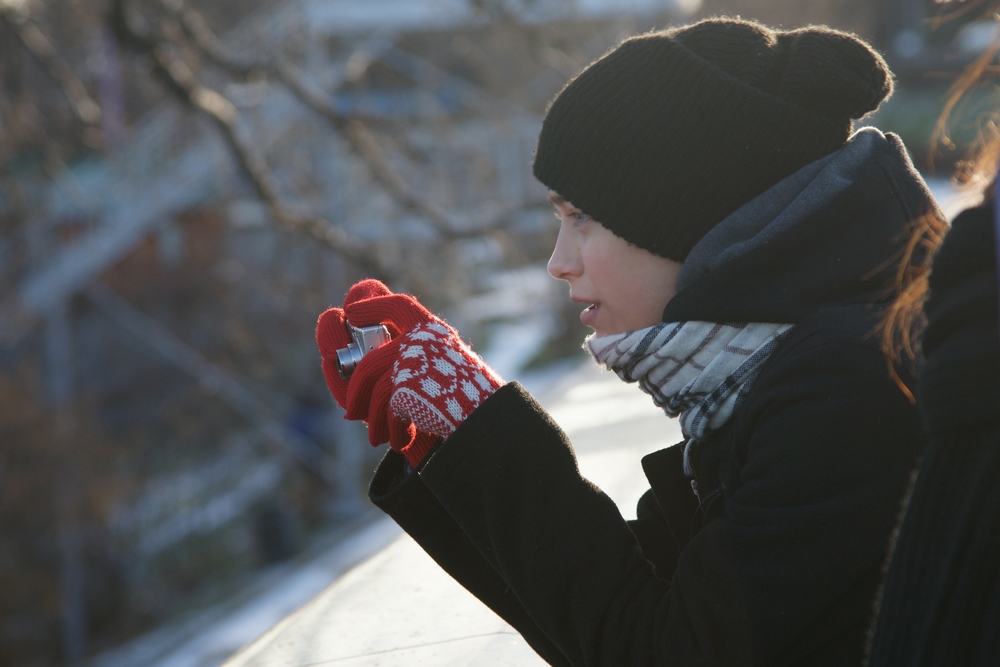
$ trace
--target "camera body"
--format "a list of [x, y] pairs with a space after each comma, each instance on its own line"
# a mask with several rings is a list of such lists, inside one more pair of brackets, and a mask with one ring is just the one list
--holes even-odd
[[337, 349], [336, 354], [336, 362], [338, 374], [342, 380], [348, 380], [358, 364], [366, 354], [384, 345], [390, 341], [390, 336], [387, 328], [383, 325], [378, 325], [358, 328], [347, 322], [347, 329], [353, 341], [345, 348]]

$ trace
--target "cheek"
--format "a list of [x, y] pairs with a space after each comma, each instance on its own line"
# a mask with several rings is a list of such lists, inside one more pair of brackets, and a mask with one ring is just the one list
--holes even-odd
[[604, 307], [610, 312], [633, 319], [642, 307], [642, 302], [649, 297], [641, 282], [641, 277], [627, 261], [613, 253], [602, 252], [592, 254], [587, 273]]
[[641, 326], [651, 326], [658, 323], [662, 320], [663, 311], [672, 296], [672, 293], [667, 293], [663, 290], [658, 288], [647, 291], [641, 302], [636, 305], [637, 311], [641, 312], [641, 316], [646, 323]]
[[643, 328], [660, 322], [663, 309], [666, 304], [666, 299], [658, 286], [639, 283], [631, 283], [627, 286], [622, 285], [620, 293], [621, 297], [621, 315], [626, 318], [629, 329]]
[[673, 270], [648, 261], [645, 257], [628, 255], [614, 258], [606, 257], [599, 263], [602, 294], [609, 309], [626, 327], [633, 329], [651, 326], [661, 321], [663, 309], [675, 293], [675, 275]]
[[627, 271], [622, 271], [623, 267], [618, 258], [603, 248], [588, 247], [584, 254], [585, 272], [594, 288], [598, 291], [598, 295], [604, 299], [613, 299], [625, 292], [629, 281]]

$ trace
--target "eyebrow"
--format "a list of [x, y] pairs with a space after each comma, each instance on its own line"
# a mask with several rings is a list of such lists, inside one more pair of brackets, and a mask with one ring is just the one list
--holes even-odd
[[553, 191], [549, 191], [548, 195], [548, 199], [551, 204], [556, 207], [566, 205], [567, 201], [564, 197]]

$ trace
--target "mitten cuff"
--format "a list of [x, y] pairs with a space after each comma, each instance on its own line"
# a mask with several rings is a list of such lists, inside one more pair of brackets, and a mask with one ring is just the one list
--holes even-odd
[[441, 439], [437, 434], [431, 434], [422, 432], [418, 432], [416, 436], [407, 446], [403, 447], [400, 451], [410, 464], [415, 471], [427, 455]]

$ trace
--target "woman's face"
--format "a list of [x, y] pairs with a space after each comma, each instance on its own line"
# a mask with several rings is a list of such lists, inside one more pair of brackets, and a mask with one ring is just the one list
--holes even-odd
[[676, 280], [682, 264], [659, 256], [629, 243], [582, 213], [573, 205], [554, 192], [548, 194], [561, 223], [558, 236], [547, 270], [554, 277], [569, 283], [571, 299], [587, 306], [580, 315], [580, 321], [600, 335], [627, 332], [660, 323], [663, 309], [676, 292]]

